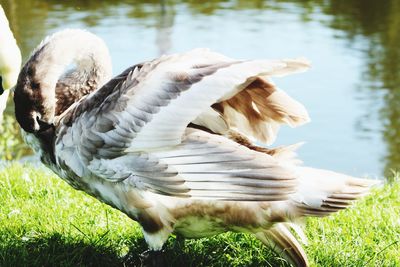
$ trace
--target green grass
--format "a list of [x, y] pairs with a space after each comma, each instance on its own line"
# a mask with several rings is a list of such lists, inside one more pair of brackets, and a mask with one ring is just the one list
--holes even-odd
[[[123, 214], [78, 191], [74, 190], [50, 172], [43, 168], [15, 163], [7, 165], [0, 173], [0, 266], [123, 266], [128, 264], [140, 266], [141, 262], [139, 255], [147, 249], [139, 226]], [[306, 249], [313, 266], [400, 266], [400, 186], [398, 182], [374, 191], [374, 193], [351, 209], [323, 219], [308, 219], [306, 226], [306, 232], [309, 239], [309, 244]], [[197, 240], [178, 241], [172, 236], [166, 244], [166, 261], [172, 266], [285, 266], [285, 262], [280, 257], [269, 250], [253, 237], [242, 234], [227, 233], [219, 236]], [[131, 256], [128, 263], [124, 257], [127, 253]]]

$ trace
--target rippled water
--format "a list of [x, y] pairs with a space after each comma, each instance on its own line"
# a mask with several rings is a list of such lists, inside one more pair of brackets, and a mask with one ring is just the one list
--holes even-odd
[[298, 152], [307, 165], [332, 169], [355, 175], [382, 176], [400, 167], [400, 109], [398, 105], [400, 98], [399, 79], [400, 3], [395, 1], [374, 1], [368, 0], [346, 1], [206, 1], [132, 1], [23, 1], [1, 0], [22, 50], [25, 59], [43, 37], [60, 29], [78, 27], [87, 29], [101, 36], [110, 48], [114, 64], [114, 75], [135, 63], [153, 58], [165, 53], [179, 52], [198, 47], [207, 47], [235, 58], [283, 58], [304, 56], [312, 61], [313, 67], [309, 72], [279, 79], [275, 82], [308, 108], [312, 120], [310, 124], [297, 129], [283, 128], [276, 144], [285, 144], [303, 141], [307, 142]]

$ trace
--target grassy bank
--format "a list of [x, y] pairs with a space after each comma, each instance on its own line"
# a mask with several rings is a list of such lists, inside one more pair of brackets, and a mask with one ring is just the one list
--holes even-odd
[[[129, 252], [131, 264], [140, 265], [141, 261], [139, 255], [147, 249], [138, 225], [119, 212], [80, 192], [74, 190], [50, 172], [42, 168], [12, 164], [0, 172], [0, 266], [124, 266], [124, 255]], [[357, 204], [354, 208], [323, 219], [308, 219], [306, 232], [309, 239], [307, 250], [311, 263], [315, 266], [400, 266], [400, 184], [395, 182], [392, 186], [388, 186], [375, 190], [373, 194]], [[228, 233], [211, 238], [178, 242], [171, 236], [166, 247], [166, 258], [171, 266], [271, 266], [284, 265], [281, 259], [263, 246], [255, 239], [248, 235]]]

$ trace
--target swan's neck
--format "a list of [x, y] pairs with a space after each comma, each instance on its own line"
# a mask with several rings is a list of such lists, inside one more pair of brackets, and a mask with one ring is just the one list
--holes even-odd
[[[62, 75], [72, 63], [77, 67], [69, 73], [74, 73], [73, 78], [67, 79], [70, 84], [63, 83], [58, 85], [57, 88], [64, 87], [66, 93], [73, 97], [73, 90], [79, 90], [82, 86], [90, 87], [92, 91], [100, 87], [111, 78], [111, 61], [107, 47], [102, 40], [93, 34], [82, 30], [65, 30], [54, 34], [43, 41], [33, 53], [31, 57], [25, 65], [19, 79], [16, 91], [22, 89], [31, 98], [32, 104], [38, 104], [43, 107], [38, 111], [44, 121], [52, 122], [55, 115], [57, 101], [56, 97], [56, 85]], [[58, 98], [64, 96], [61, 94], [57, 93]], [[24, 87], [18, 86], [21, 82]]]
[[0, 53], [0, 76], [1, 78], [0, 85], [4, 90], [13, 88], [12, 87], [16, 84], [21, 65], [21, 54], [15, 39], [11, 31], [6, 15], [0, 4], [0, 34], [1, 38]]

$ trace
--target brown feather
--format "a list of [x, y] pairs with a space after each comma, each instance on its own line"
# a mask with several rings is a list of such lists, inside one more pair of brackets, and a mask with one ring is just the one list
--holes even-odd
[[270, 143], [274, 141], [279, 124], [287, 123], [291, 126], [297, 126], [309, 121], [308, 114], [302, 105], [277, 88], [269, 80], [258, 77], [237, 94], [230, 98], [212, 106], [215, 110], [221, 114], [231, 128], [235, 128], [247, 135], [263, 142]]

